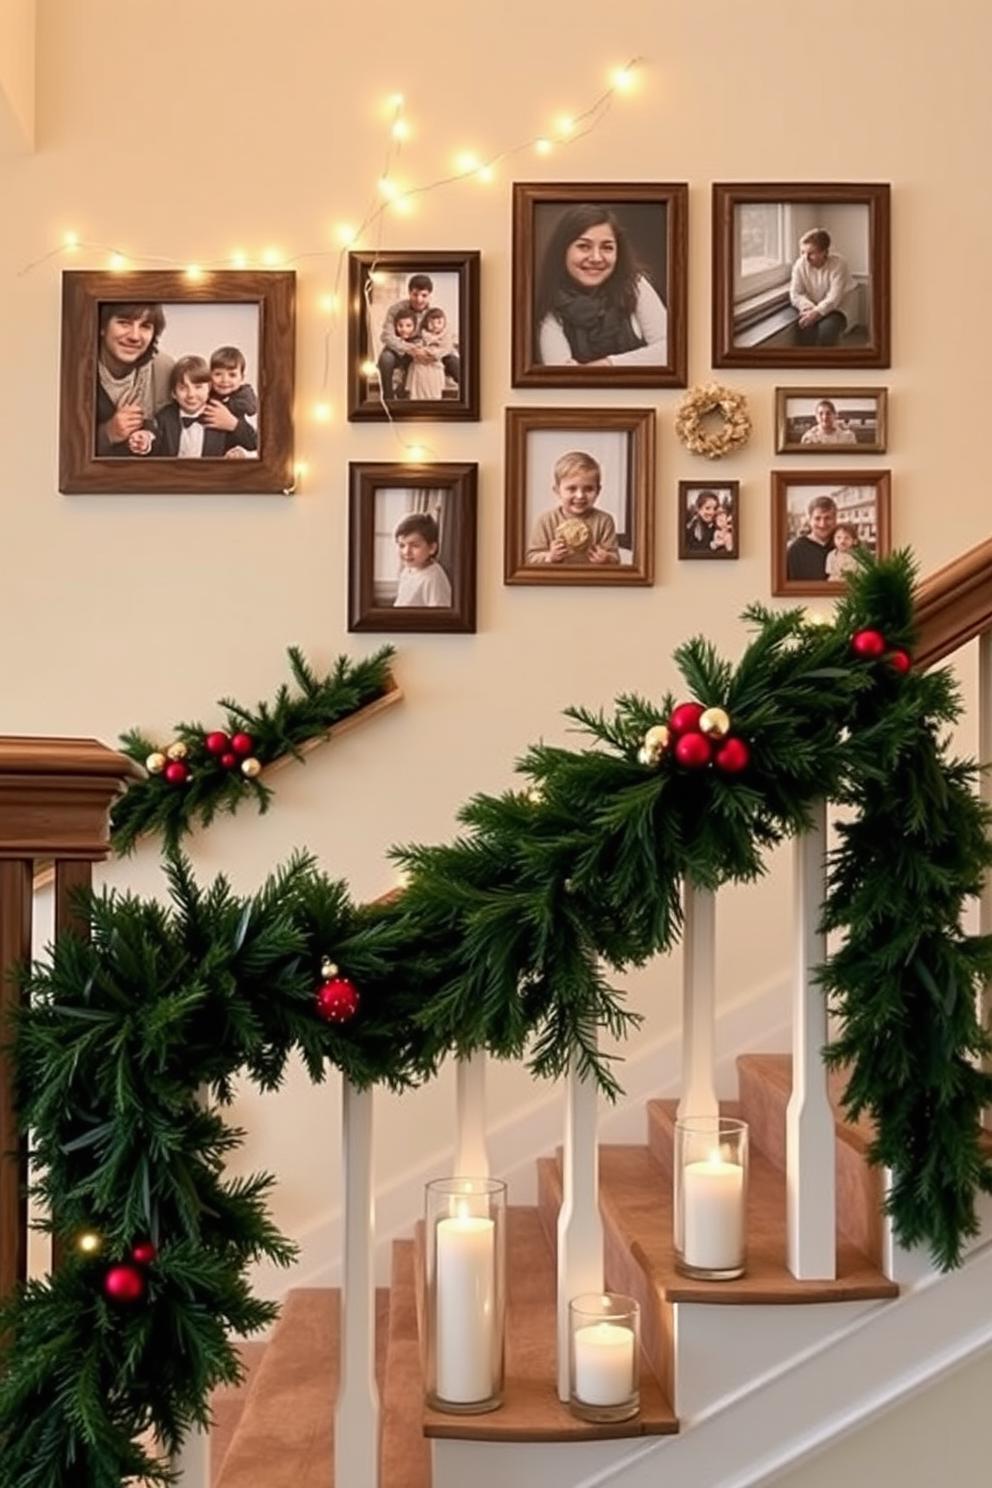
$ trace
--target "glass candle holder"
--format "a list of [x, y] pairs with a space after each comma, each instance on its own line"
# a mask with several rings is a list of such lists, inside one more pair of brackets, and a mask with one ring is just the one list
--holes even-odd
[[633, 1298], [617, 1294], [593, 1293], [573, 1298], [569, 1304], [569, 1407], [573, 1415], [588, 1421], [603, 1423], [625, 1420], [636, 1414], [640, 1406], [639, 1383], [640, 1327], [639, 1303]]
[[688, 1117], [677, 1120], [675, 1127], [674, 1192], [674, 1248], [676, 1269], [684, 1274], [706, 1280], [729, 1280], [743, 1275], [746, 1262], [746, 1224], [748, 1149], [748, 1127], [744, 1121], [722, 1117]]
[[502, 1403], [505, 1303], [506, 1184], [498, 1180], [462, 1177], [433, 1180], [426, 1187], [426, 1399], [432, 1408], [449, 1413], [470, 1414], [494, 1410]]

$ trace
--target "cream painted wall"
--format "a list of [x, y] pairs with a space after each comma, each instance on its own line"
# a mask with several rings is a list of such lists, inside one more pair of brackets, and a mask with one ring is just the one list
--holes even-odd
[[[268, 699], [285, 676], [285, 646], [298, 643], [318, 665], [371, 652], [385, 637], [348, 635], [345, 612], [348, 460], [398, 460], [414, 436], [429, 442], [429, 458], [479, 462], [479, 615], [475, 636], [399, 636], [396, 670], [406, 701], [374, 724], [279, 776], [271, 814], [222, 822], [192, 845], [201, 875], [224, 871], [246, 892], [296, 846], [307, 846], [362, 899], [391, 887], [390, 844], [450, 838], [463, 800], [510, 784], [513, 760], [534, 740], [571, 740], [559, 713], [569, 702], [607, 707], [622, 690], [657, 695], [678, 683], [669, 655], [680, 639], [703, 630], [731, 656], [741, 647], [740, 609], [769, 595], [769, 469], [810, 466], [774, 455], [774, 387], [818, 380], [890, 387], [890, 453], [864, 462], [893, 471], [893, 539], [912, 546], [926, 572], [988, 535], [988, 508], [972, 435], [988, 421], [981, 294], [992, 229], [985, 175], [989, 136], [987, 0], [907, 7], [904, 0], [839, 0], [817, 14], [780, 0], [743, 7], [734, 0], [621, 0], [605, 9], [593, 0], [504, 0], [498, 8], [441, 0], [410, 13], [318, 6], [310, 0], [244, 0], [236, 8], [175, 3], [168, 13], [127, 0], [38, 0], [36, 151], [0, 157], [5, 230], [0, 240], [0, 416], [5, 464], [0, 543], [0, 729], [7, 733], [89, 734], [111, 743], [133, 723], [163, 738], [176, 719], [212, 719], [215, 698]], [[844, 377], [748, 369], [714, 374], [748, 395], [756, 431], [748, 448], [714, 468], [682, 449], [672, 431], [678, 390], [607, 390], [586, 396], [509, 386], [510, 182], [687, 181], [690, 189], [689, 382], [710, 379], [710, 182], [891, 181], [893, 193], [893, 367]], [[277, 249], [298, 273], [297, 452], [309, 469], [296, 497], [65, 497], [56, 488], [61, 268], [103, 268], [113, 247], [141, 266], [228, 263], [231, 252]], [[482, 250], [482, 416], [478, 424], [352, 425], [345, 422], [345, 327], [321, 313], [321, 296], [344, 284], [334, 228], [367, 212], [387, 150], [390, 95], [401, 90], [411, 130], [395, 174], [421, 190], [408, 217], [387, 213], [359, 247]], [[654, 407], [658, 420], [656, 584], [646, 590], [506, 587], [502, 583], [504, 406]], [[294, 1078], [279, 1105], [248, 1092], [238, 1114], [254, 1132], [246, 1159], [280, 1172], [279, 1221], [302, 1235], [337, 1202], [336, 1118], [327, 1097]], [[721, 902], [720, 986], [724, 1000], [788, 976], [788, 949], [763, 927], [788, 919], [789, 864], [781, 854], [765, 884]], [[742, 481], [741, 560], [731, 565], [676, 561], [676, 486], [709, 473]], [[451, 1098], [449, 1081], [402, 1102], [383, 1101], [378, 1120], [379, 1177], [394, 1186], [427, 1152], [446, 1162]], [[602, 94], [612, 67], [638, 56], [637, 84], [586, 136], [544, 158], [526, 146], [565, 112], [582, 112]], [[662, 1040], [679, 1018], [679, 968], [676, 959], [631, 979], [631, 999], [650, 1015], [643, 1040]], [[505, 1121], [542, 1094], [517, 1070], [493, 1078], [493, 1120]], [[500, 157], [493, 183], [443, 182], [459, 149]], [[153, 853], [107, 868], [106, 880], [152, 893], [161, 886]], [[70, 228], [87, 244], [70, 258], [58, 248]], [[323, 425], [311, 413], [327, 397], [335, 416]]]

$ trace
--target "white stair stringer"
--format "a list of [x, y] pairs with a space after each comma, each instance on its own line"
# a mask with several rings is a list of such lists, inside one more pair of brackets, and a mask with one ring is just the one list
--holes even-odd
[[[749, 1379], [746, 1385], [681, 1424], [679, 1435], [660, 1438], [556, 1445], [434, 1441], [433, 1488], [504, 1488], [509, 1481], [560, 1488], [658, 1488], [659, 1483], [677, 1484], [679, 1488], [756, 1488], [925, 1387], [992, 1346], [992, 1242], [986, 1239], [970, 1251], [960, 1268], [947, 1274], [931, 1273], [894, 1300], [870, 1306], [824, 1341]], [[825, 1303], [825, 1311], [836, 1314], [837, 1307]]]

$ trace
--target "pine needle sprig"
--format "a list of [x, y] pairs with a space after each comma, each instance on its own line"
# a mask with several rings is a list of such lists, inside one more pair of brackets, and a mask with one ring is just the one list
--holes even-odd
[[206, 739], [211, 731], [246, 735], [251, 741], [250, 756], [262, 768], [287, 755], [303, 760], [303, 747], [324, 735], [335, 725], [384, 695], [389, 690], [395, 649], [386, 645], [369, 657], [356, 662], [341, 655], [329, 673], [321, 677], [296, 646], [287, 650], [296, 690], [283, 683], [272, 702], [261, 701], [251, 709], [228, 697], [218, 701], [223, 720], [209, 727], [197, 722], [179, 722], [166, 746], [156, 743], [139, 729], [130, 729], [120, 737], [122, 751], [144, 767], [148, 760], [178, 745], [186, 774], [180, 783], [168, 780], [165, 765], [130, 786], [111, 809], [111, 843], [120, 856], [132, 852], [142, 836], [158, 835], [169, 852], [197, 825], [207, 828], [219, 813], [233, 814], [249, 800], [264, 814], [272, 800], [272, 788], [259, 776], [242, 772], [240, 755], [233, 766], [222, 762], [224, 756], [207, 748]]

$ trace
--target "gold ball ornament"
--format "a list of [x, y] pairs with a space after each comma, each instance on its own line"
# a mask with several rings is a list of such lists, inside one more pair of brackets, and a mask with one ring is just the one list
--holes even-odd
[[325, 981], [335, 978], [338, 974], [339, 968], [330, 958], [325, 956], [322, 960], [321, 965], [321, 975]]
[[166, 752], [168, 759], [175, 761], [181, 761], [186, 759], [188, 755], [188, 747], [183, 741], [177, 741], [168, 746]]
[[148, 755], [145, 761], [145, 767], [150, 774], [160, 774], [164, 769], [168, 757], [162, 752], [156, 751]]
[[646, 749], [660, 753], [666, 749], [670, 742], [670, 730], [665, 724], [653, 726], [647, 730], [643, 742]]
[[260, 761], [252, 756], [243, 760], [240, 767], [243, 775], [250, 779], [254, 779], [260, 774], [262, 767]]
[[699, 731], [711, 738], [723, 738], [730, 732], [731, 722], [729, 715], [726, 710], [720, 707], [711, 707], [704, 710], [699, 720]]

